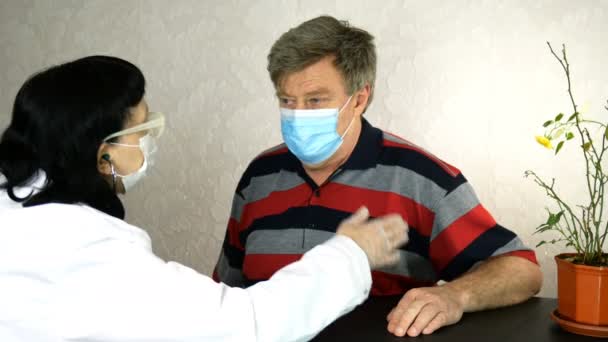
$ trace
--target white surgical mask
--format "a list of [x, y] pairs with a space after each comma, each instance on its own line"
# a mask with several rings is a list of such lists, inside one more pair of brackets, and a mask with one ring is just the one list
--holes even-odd
[[120, 177], [125, 191], [126, 192], [130, 191], [140, 180], [144, 178], [149, 167], [154, 164], [154, 156], [157, 150], [156, 138], [149, 134], [147, 134], [140, 138], [138, 145], [115, 143], [109, 143], [111, 144], [119, 146], [140, 148], [143, 154], [143, 163], [139, 169], [127, 175], [122, 175], [115, 172], [113, 173], [113, 177]]
[[[116, 176], [121, 178], [126, 193], [136, 185], [139, 181], [145, 177], [147, 171], [154, 163], [154, 156], [157, 150], [156, 139], [162, 134], [165, 124], [165, 118], [162, 113], [154, 112], [149, 112], [147, 120], [143, 123], [138, 125], [107, 136], [103, 141], [109, 144], [120, 146], [136, 148], [140, 148], [143, 154], [143, 163], [139, 169], [127, 175], [121, 175], [115, 172], [113, 165], [111, 163], [113, 181], [115, 185]], [[139, 140], [139, 144], [136, 145], [111, 142], [109, 140], [118, 137], [143, 131], [147, 131], [146, 135], [142, 136]]]

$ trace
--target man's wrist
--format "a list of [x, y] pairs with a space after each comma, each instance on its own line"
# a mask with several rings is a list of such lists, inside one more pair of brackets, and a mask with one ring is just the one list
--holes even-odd
[[473, 295], [468, 287], [462, 285], [464, 284], [459, 284], [458, 280], [453, 281], [440, 286], [447, 288], [451, 292], [452, 297], [458, 304], [462, 310], [462, 312], [467, 312], [472, 311], [471, 304], [472, 299]]

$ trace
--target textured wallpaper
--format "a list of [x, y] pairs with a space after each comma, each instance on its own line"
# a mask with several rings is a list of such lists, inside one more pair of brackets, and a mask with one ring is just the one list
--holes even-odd
[[[601, 108], [608, 95], [608, 0], [412, 1], [322, 0], [290, 1], [137, 1], [133, 0], [95, 1], [45, 1], [5, 0], [0, 3], [0, 130], [7, 125], [14, 96], [26, 77], [43, 67], [92, 54], [109, 54], [128, 59], [140, 66], [148, 79], [147, 99], [152, 110], [166, 112], [169, 121], [155, 168], [142, 185], [126, 196], [127, 220], [149, 231], [157, 255], [187, 264], [206, 274], [210, 273], [218, 255], [229, 213], [232, 194], [242, 171], [257, 153], [281, 141], [277, 106], [266, 70], [266, 54], [281, 32], [319, 14], [331, 14], [370, 31], [375, 36], [379, 59], [375, 101], [365, 115], [372, 123], [411, 140], [461, 169], [475, 188], [480, 199], [501, 224], [517, 232], [531, 247], [541, 240], [532, 229], [545, 219], [546, 197], [522, 173], [532, 168], [544, 177], [557, 177], [559, 189], [566, 197], [579, 198], [584, 196], [581, 170], [572, 166], [581, 160], [571, 147], [557, 158], [537, 145], [533, 138], [548, 117], [569, 109], [564, 75], [546, 48], [545, 41], [568, 44], [575, 94], [586, 116], [606, 119], [608, 113]], [[541, 247], [536, 250], [546, 278], [541, 295], [555, 296], [555, 268], [552, 255], [565, 250], [562, 245]]]

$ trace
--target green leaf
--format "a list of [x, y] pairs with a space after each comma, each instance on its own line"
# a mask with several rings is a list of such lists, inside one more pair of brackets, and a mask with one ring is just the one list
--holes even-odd
[[564, 211], [560, 211], [560, 212], [556, 214], [555, 223], [556, 225], [559, 222], [564, 213]]
[[582, 147], [585, 152], [586, 152], [590, 149], [591, 145], [591, 142], [586, 142]]
[[556, 214], [554, 214], [550, 213], [546, 223], [546, 225], [551, 226], [557, 224], [563, 215], [563, 213], [565, 212], [561, 211]]
[[[574, 138], [574, 134], [571, 132], [567, 132], [566, 135], [566, 139], [569, 140], [573, 139]], [[608, 134], [608, 130], [606, 131], [607, 133]], [[608, 140], [608, 135], [607, 137]]]
[[536, 246], [537, 247], [539, 247], [547, 243], [547, 242], [543, 240], [544, 241], [540, 241]]
[[557, 156], [557, 154], [561, 149], [563, 147], [564, 141], [560, 141], [557, 146], [556, 149], [555, 153]]
[[548, 230], [551, 230], [553, 227], [549, 225], [542, 225], [538, 227], [537, 227], [534, 233], [532, 234], [539, 234], [544, 232]]
[[574, 118], [580, 113], [576, 112], [570, 116], [567, 121], [569, 122], [570, 121], [574, 119]]
[[557, 122], [559, 121], [563, 118], [564, 114], [563, 113], [559, 113], [555, 118], [556, 123]]
[[607, 139], [608, 141], [608, 126], [607, 124], [604, 135], [605, 139]]
[[543, 127], [546, 127], [552, 124], [553, 122], [553, 120], [550, 120], [546, 121], [543, 125]]

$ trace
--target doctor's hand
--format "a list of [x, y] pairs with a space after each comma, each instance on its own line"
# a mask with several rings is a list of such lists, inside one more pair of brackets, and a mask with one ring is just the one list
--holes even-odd
[[366, 254], [371, 268], [373, 269], [394, 264], [399, 260], [399, 254], [398, 247], [406, 243], [408, 239], [408, 226], [400, 216], [396, 214], [381, 217], [374, 219], [368, 221], [369, 213], [367, 207], [362, 207], [351, 216], [343, 221], [337, 229], [337, 234], [343, 235], [348, 237], [355, 241]]

